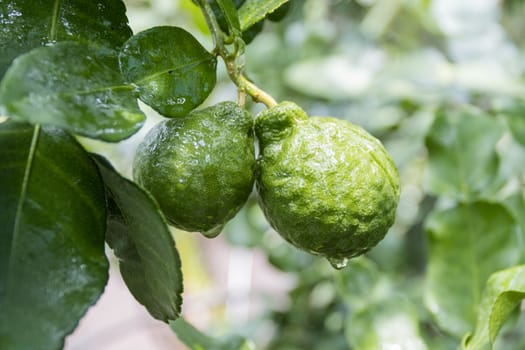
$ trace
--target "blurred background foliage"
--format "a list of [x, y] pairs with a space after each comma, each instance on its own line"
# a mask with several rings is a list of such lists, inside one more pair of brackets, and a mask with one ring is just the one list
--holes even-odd
[[[280, 282], [271, 274], [277, 271], [291, 283], [277, 293], [259, 293], [256, 289], [236, 296], [249, 297], [252, 304], [248, 316], [228, 318], [216, 301], [213, 315], [192, 317], [200, 324], [219, 334], [232, 330], [254, 340], [258, 347], [276, 350], [315, 349], [456, 349], [465, 335], [475, 329], [482, 293], [488, 277], [498, 270], [523, 263], [525, 140], [525, 20], [525, 1], [513, 0], [292, 0], [291, 10], [280, 23], [265, 21], [263, 31], [246, 47], [246, 75], [278, 100], [293, 100], [312, 115], [331, 115], [361, 125], [382, 140], [396, 162], [403, 182], [396, 223], [382, 242], [366, 256], [352, 260], [347, 268], [336, 272], [324, 260], [296, 250], [270, 229], [253, 197], [217, 241], [205, 241], [192, 234], [174, 232], [182, 256], [185, 281], [185, 311], [191, 319], [192, 304], [205, 303], [202, 289], [216, 295], [221, 289], [212, 283], [214, 250], [230, 246], [236, 257], [228, 256], [229, 264], [245, 265], [250, 269], [233, 270], [237, 280], [260, 278], [269, 286]], [[202, 16], [190, 0], [127, 0], [128, 16], [135, 32], [154, 26], [166, 24], [187, 28], [210, 50], [212, 44]], [[525, 316], [518, 306], [503, 327], [494, 349], [525, 349]], [[105, 145], [103, 152], [128, 176], [134, 149], [149, 127], [161, 118], [148, 111], [152, 117], [140, 134], [118, 145]], [[218, 87], [205, 104], [237, 98], [235, 88], [220, 65]], [[273, 272], [251, 264], [252, 254], [262, 254]], [[263, 107], [249, 104], [254, 113]]]

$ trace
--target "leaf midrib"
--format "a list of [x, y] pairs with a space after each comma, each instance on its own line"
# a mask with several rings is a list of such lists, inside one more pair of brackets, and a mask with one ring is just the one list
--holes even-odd
[[195, 66], [199, 65], [207, 61], [209, 61], [213, 60], [213, 56], [209, 56], [211, 57], [208, 57], [197, 60], [192, 61], [175, 67], [172, 67], [159, 71], [135, 81], [134, 83], [138, 85], [142, 84], [143, 83], [154, 79], [159, 76], [167, 74], [171, 71], [178, 71]]
[[[59, 99], [67, 97], [77, 96], [81, 96], [100, 93], [100, 92], [111, 91], [128, 90], [132, 90], [135, 88], [131, 85], [115, 85], [117, 86], [100, 87], [89, 90], [77, 91], [70, 91], [66, 92], [60, 91], [55, 93], [43, 94], [38, 95], [39, 97], [46, 98], [55, 98]], [[36, 97], [33, 95], [29, 94], [17, 100], [14, 104], [31, 104], [30, 100]]]
[[53, 42], [57, 40], [57, 29], [58, 17], [60, 5], [61, 0], [55, 0], [53, 8], [53, 11], [50, 25], [49, 42]]
[[[13, 274], [9, 272], [13, 264], [13, 260], [16, 255], [16, 242], [17, 242], [20, 230], [20, 225], [23, 208], [27, 194], [28, 183], [30, 179], [31, 171], [35, 156], [41, 128], [40, 125], [35, 125], [33, 131], [27, 159], [20, 191], [20, 196], [17, 205], [13, 227], [13, 232], [11, 240], [11, 246], [7, 272], [8, 270], [7, 287], [8, 289], [12, 285], [11, 280]], [[50, 42], [55, 41], [57, 37], [57, 26], [59, 9], [61, 0], [55, 0], [53, 7], [53, 11], [51, 19], [49, 37]]]
[[20, 222], [23, 208], [27, 194], [27, 189], [34, 160], [37, 146], [40, 134], [40, 125], [36, 125], [34, 128], [27, 159], [20, 191], [20, 195], [15, 214], [15, 218], [13, 226], [13, 232], [11, 242], [10, 253], [7, 271], [8, 271], [7, 285], [8, 291], [11, 284], [11, 279], [13, 274], [9, 272], [13, 264], [13, 260], [16, 255], [16, 242], [17, 242], [20, 230]]

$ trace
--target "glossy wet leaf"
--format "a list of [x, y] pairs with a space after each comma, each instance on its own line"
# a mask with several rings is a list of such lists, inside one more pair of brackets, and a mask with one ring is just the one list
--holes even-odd
[[487, 282], [479, 308], [477, 323], [475, 331], [472, 335], [468, 335], [463, 339], [462, 349], [469, 350], [478, 350], [482, 349], [488, 344], [494, 344], [495, 339], [509, 315], [511, 311], [515, 310], [525, 296], [525, 266], [521, 265], [494, 273]]
[[203, 333], [196, 328], [181, 317], [175, 321], [169, 324], [181, 342], [183, 342], [190, 350], [255, 350], [255, 347], [252, 342], [242, 337], [235, 335], [228, 336], [223, 338], [214, 338]]
[[0, 2], [0, 53], [0, 78], [2, 77], [14, 58], [39, 46], [45, 46], [60, 41], [87, 41], [100, 44], [112, 48], [118, 48], [131, 36], [132, 32], [128, 25], [124, 3], [120, 0], [52, 0], [9, 0]]
[[426, 139], [426, 144], [429, 155], [426, 183], [428, 190], [434, 194], [448, 196], [461, 200], [475, 200], [491, 190], [496, 184], [498, 166], [500, 162], [496, 150], [496, 144], [503, 135], [504, 127], [499, 121], [473, 109], [467, 111], [459, 112], [439, 111]]
[[389, 298], [377, 303], [370, 304], [365, 308], [351, 315], [347, 321], [345, 333], [349, 343], [353, 349], [366, 350], [389, 349], [399, 349], [426, 350], [427, 346], [420, 334], [418, 323], [418, 316], [415, 307], [402, 297], [392, 296]]
[[477, 319], [477, 307], [481, 300], [481, 294], [488, 277], [495, 271], [512, 266], [518, 262], [522, 250], [520, 232], [513, 217], [502, 205], [483, 202], [476, 202], [433, 212], [425, 222], [429, 241], [429, 254], [425, 290], [425, 303], [442, 329], [459, 337], [473, 329]]
[[253, 25], [266, 17], [266, 15], [271, 13], [277, 10], [281, 5], [285, 4], [289, 0], [246, 0], [240, 8], [238, 13], [239, 15], [241, 30], [244, 31], [249, 28]]
[[95, 159], [103, 178], [106, 188], [106, 194], [108, 210], [108, 221], [106, 239], [118, 258], [121, 274], [130, 291], [139, 302], [145, 306], [153, 317], [166, 322], [177, 318], [180, 313], [182, 300], [181, 294], [183, 289], [180, 257], [166, 222], [157, 205], [151, 196], [134, 183], [120, 176], [104, 158], [96, 155]]
[[125, 83], [119, 72], [117, 58], [113, 51], [101, 49], [95, 46], [71, 42], [62, 42], [53, 46], [34, 49], [15, 60], [0, 84], [0, 111], [11, 117], [28, 122], [61, 127], [84, 136], [110, 141], [118, 141], [128, 137], [137, 131], [142, 125], [145, 117], [138, 107], [137, 101], [132, 91], [133, 87]]
[[183, 116], [202, 103], [214, 88], [216, 81], [216, 58], [212, 55], [189, 33], [183, 29], [176, 27], [163, 26], [149, 29], [134, 36], [125, 43], [119, 57], [121, 71], [128, 81], [136, 86], [140, 99], [163, 115], [169, 117]]
[[53, 349], [62, 349], [63, 338], [73, 330], [90, 305], [94, 303], [102, 292], [106, 283], [108, 265], [104, 252], [105, 211], [103, 185], [96, 167], [90, 157], [73, 138], [64, 132], [54, 128], [36, 127], [23, 123], [8, 121], [0, 125], [0, 229], [0, 342], [2, 350]]

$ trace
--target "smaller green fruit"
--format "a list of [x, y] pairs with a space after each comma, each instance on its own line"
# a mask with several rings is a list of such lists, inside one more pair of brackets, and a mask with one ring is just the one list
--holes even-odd
[[133, 178], [155, 197], [167, 219], [172, 225], [187, 231], [198, 231], [209, 237], [213, 237], [220, 233], [225, 223], [239, 211], [252, 191], [254, 179], [255, 157], [254, 152], [253, 119], [250, 113], [231, 102], [223, 102], [211, 107], [191, 112], [185, 117], [163, 121], [150, 131], [138, 148], [133, 165]]
[[273, 228], [296, 247], [327, 258], [337, 268], [343, 267], [348, 259], [363, 254], [374, 246], [382, 239], [394, 221], [400, 190], [397, 170], [392, 160], [380, 142], [363, 129], [346, 121], [329, 117], [308, 117], [301, 108], [290, 102], [284, 102], [259, 114], [255, 122], [255, 132], [259, 141], [260, 151], [257, 167], [256, 183], [261, 207]]

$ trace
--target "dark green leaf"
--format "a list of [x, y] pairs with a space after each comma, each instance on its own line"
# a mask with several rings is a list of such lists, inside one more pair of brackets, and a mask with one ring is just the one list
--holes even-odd
[[232, 28], [236, 31], [240, 33], [240, 24], [235, 3], [231, 0], [216, 0], [221, 10], [224, 15], [228, 28]]
[[103, 291], [107, 278], [108, 263], [104, 254], [105, 211], [103, 185], [96, 167], [90, 157], [72, 137], [59, 129], [41, 127], [8, 121], [0, 125], [0, 233], [0, 342], [2, 350], [57, 349], [62, 347], [64, 337], [72, 331], [89, 306], [95, 302]]
[[216, 81], [216, 57], [207, 52], [191, 34], [180, 28], [176, 27], [163, 26], [149, 29], [134, 36], [126, 42], [119, 56], [121, 70], [127, 80], [137, 86], [140, 99], [163, 115], [169, 117], [183, 116], [202, 103], [214, 88]]
[[463, 339], [462, 349], [475, 350], [483, 349], [488, 343], [493, 344], [501, 328], [508, 317], [511, 311], [517, 307], [525, 296], [525, 266], [521, 265], [498, 272], [491, 275], [486, 285], [481, 303], [479, 307], [476, 329], [473, 335], [468, 335]]
[[471, 203], [452, 208], [433, 212], [427, 219], [426, 228], [429, 238], [429, 261], [427, 269], [425, 292], [425, 303], [441, 328], [457, 336], [461, 336], [474, 328], [477, 317], [477, 307], [481, 300], [481, 293], [488, 278], [495, 271], [514, 265], [519, 259], [522, 247], [520, 233], [514, 218], [502, 205], [482, 202]]
[[0, 78], [2, 77], [14, 58], [39, 46], [45, 46], [60, 41], [88, 41], [100, 44], [112, 48], [119, 48], [132, 34], [125, 12], [125, 6], [121, 0], [52, 0], [10, 0], [0, 2], [0, 64]]
[[176, 334], [180, 341], [181, 341], [192, 350], [255, 350], [255, 347], [252, 342], [241, 337], [235, 335], [219, 339], [213, 338], [205, 334], [198, 330], [181, 317], [175, 321], [170, 323], [171, 328]]
[[253, 25], [266, 17], [266, 15], [271, 13], [275, 11], [289, 0], [246, 0], [239, 10], [239, 17], [241, 26], [241, 30], [244, 31]]
[[79, 134], [108, 141], [118, 141], [128, 137], [137, 131], [142, 125], [145, 117], [138, 107], [137, 101], [133, 94], [133, 87], [125, 83], [119, 72], [117, 59], [113, 51], [105, 50], [86, 44], [70, 42], [63, 42], [52, 46], [35, 49], [17, 58], [6, 74], [0, 85], [0, 106], [5, 114], [11, 117], [34, 123], [58, 126]]
[[157, 319], [164, 321], [173, 320], [179, 316], [182, 302], [181, 294], [183, 289], [182, 281], [181, 262], [172, 237], [166, 222], [158, 206], [152, 197], [134, 183], [120, 176], [104, 158], [96, 155], [95, 160], [101, 172], [106, 188], [106, 194], [108, 209], [108, 224], [106, 236], [106, 240], [119, 259], [121, 274], [129, 289], [136, 299], [147, 308], [151, 315]]
[[483, 114], [479, 111], [473, 109], [462, 112], [439, 111], [426, 139], [426, 144], [429, 154], [429, 159], [426, 183], [428, 190], [435, 194], [448, 196], [461, 200], [476, 200], [495, 186], [498, 173], [499, 160], [495, 148], [496, 144], [503, 134], [504, 128], [500, 122]]

